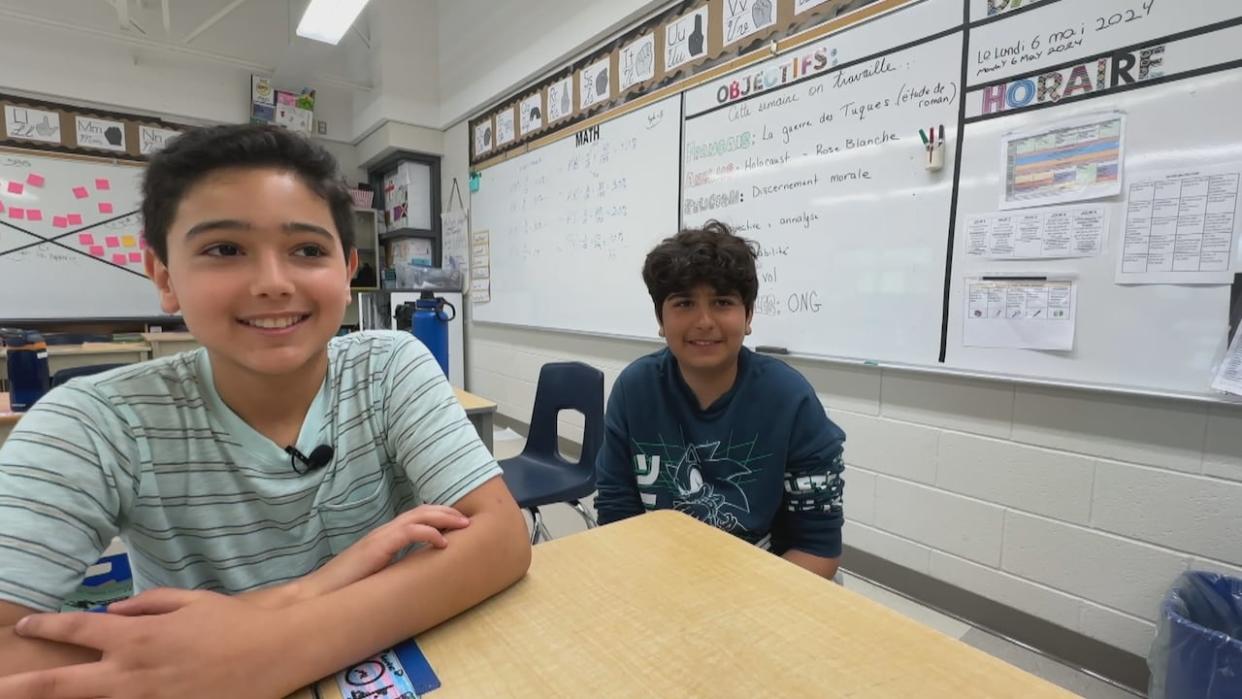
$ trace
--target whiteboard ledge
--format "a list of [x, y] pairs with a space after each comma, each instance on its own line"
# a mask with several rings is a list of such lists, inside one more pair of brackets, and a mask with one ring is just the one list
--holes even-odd
[[[961, 369], [944, 366], [936, 367], [796, 352], [792, 350], [787, 354], [778, 355], [781, 360], [798, 360], [869, 369], [898, 371], [908, 373], [980, 380], [994, 382], [1111, 394], [1138, 398], [1170, 400], [1236, 408], [1242, 411], [1242, 397], [1235, 397], [1228, 394], [1207, 392], [1199, 393], [1164, 389], [1127, 387], [1117, 385], [1047, 379]], [[590, 332], [471, 319], [471, 324], [540, 332], [550, 332], [606, 340], [618, 340], [664, 347], [664, 340], [617, 334]]]

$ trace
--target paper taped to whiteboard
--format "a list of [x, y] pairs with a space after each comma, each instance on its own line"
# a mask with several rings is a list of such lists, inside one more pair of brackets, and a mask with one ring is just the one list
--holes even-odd
[[1116, 282], [1122, 284], [1230, 284], [1238, 255], [1239, 223], [1239, 189], [1242, 178], [1242, 162], [1228, 165], [1165, 171], [1141, 177], [1133, 177], [1128, 192], [1123, 247], [1118, 259]]
[[1007, 134], [1001, 141], [1004, 181], [1000, 209], [1010, 209], [1087, 200], [1115, 195], [1121, 192], [1121, 177], [1124, 158], [1125, 116], [1117, 113], [1083, 117]]
[[1212, 388], [1216, 390], [1242, 396], [1242, 332], [1235, 332], [1227, 354], [1220, 367], [1212, 383]]
[[1075, 281], [1070, 279], [1043, 280], [1036, 278], [992, 279], [986, 278], [966, 278], [964, 345], [971, 347], [1009, 348], [1068, 351], [1073, 349], [1077, 287]]
[[1103, 204], [1034, 209], [971, 216], [967, 219], [966, 234], [967, 252], [969, 256], [990, 259], [1026, 259], [1091, 257], [1101, 254], [1108, 229], [1108, 206]]

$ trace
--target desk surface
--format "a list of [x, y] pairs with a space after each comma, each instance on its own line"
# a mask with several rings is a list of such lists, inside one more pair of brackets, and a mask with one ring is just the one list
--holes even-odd
[[[495, 411], [497, 407], [495, 403], [460, 389], [454, 388], [456, 397], [468, 414], [472, 414]], [[0, 425], [9, 425], [16, 424], [21, 417], [20, 413], [10, 413], [10, 399], [8, 393], [0, 393]]]
[[142, 333], [142, 337], [149, 343], [160, 342], [197, 342], [190, 332], [160, 332], [158, 333]]
[[[660, 511], [535, 546], [529, 575], [507, 592], [420, 636], [418, 641], [443, 685], [431, 695], [437, 698], [505, 696], [528, 697], [568, 696], [803, 697], [1063, 697], [1074, 696], [1040, 679], [680, 513]], [[322, 699], [339, 699], [335, 683], [321, 682], [318, 688]]]
[[459, 402], [468, 414], [473, 414], [483, 412], [494, 412], [497, 408], [497, 404], [489, 400], [455, 387], [454, 392]]

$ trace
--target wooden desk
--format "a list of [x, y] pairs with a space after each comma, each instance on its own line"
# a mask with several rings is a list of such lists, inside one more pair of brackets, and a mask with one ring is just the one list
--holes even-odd
[[[1068, 697], [1073, 695], [1001, 661], [682, 514], [660, 511], [535, 546], [529, 576], [506, 592], [420, 636], [417, 641], [443, 684], [433, 699], [492, 697], [902, 697], [939, 698]], [[334, 681], [321, 681], [316, 688], [321, 699], [341, 699]], [[294, 697], [309, 699], [313, 694], [306, 688]]]
[[187, 332], [163, 332], [159, 333], [143, 333], [142, 336], [151, 348], [151, 358], [156, 359], [196, 349], [200, 346], [191, 333]]
[[489, 452], [494, 452], [493, 443], [494, 415], [497, 409], [497, 404], [493, 402], [458, 388], [454, 388], [456, 396]]
[[[78, 345], [53, 345], [48, 348], [48, 356], [49, 372], [53, 374], [61, 369], [98, 364], [114, 364], [142, 362], [148, 360], [151, 347], [145, 343], [86, 343]], [[6, 350], [0, 347], [0, 377], [7, 376]]]
[[[454, 389], [457, 398], [489, 451], [493, 451], [493, 430], [494, 414], [497, 408], [495, 403], [460, 389]], [[20, 418], [22, 414], [9, 412], [10, 406], [8, 393], [0, 393], [0, 444], [7, 437], [12, 428]]]

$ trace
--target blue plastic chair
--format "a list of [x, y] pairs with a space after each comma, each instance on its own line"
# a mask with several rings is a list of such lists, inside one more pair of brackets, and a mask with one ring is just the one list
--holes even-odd
[[[597, 524], [579, 500], [595, 492], [595, 460], [603, 441], [604, 388], [602, 372], [582, 362], [547, 363], [541, 368], [527, 440], [523, 452], [518, 456], [500, 461], [505, 483], [520, 507], [531, 512], [533, 524], [531, 543], [551, 538], [541, 519], [539, 507], [565, 502], [575, 508], [591, 528]], [[577, 463], [561, 458], [558, 447], [558, 413], [566, 409], [578, 410], [586, 417], [581, 453]]]
[[50, 380], [51, 387], [55, 387], [65, 384], [71, 379], [101, 373], [116, 368], [129, 365], [124, 363], [115, 363], [111, 364], [100, 364], [72, 367], [59, 370], [54, 373]]

